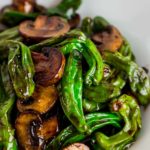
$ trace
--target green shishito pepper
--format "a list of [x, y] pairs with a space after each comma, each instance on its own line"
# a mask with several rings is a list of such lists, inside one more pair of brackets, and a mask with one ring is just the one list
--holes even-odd
[[[57, 150], [61, 149], [61, 148], [73, 143], [82, 141], [88, 137], [90, 136], [88, 134], [80, 133], [76, 128], [75, 129], [73, 125], [69, 126], [60, 132], [59, 135], [50, 142], [47, 147], [47, 150]], [[115, 114], [111, 113], [93, 113], [85, 116], [86, 120], [87, 123], [90, 128], [91, 132], [91, 134], [97, 130], [108, 125], [111, 125], [115, 127], [120, 128], [120, 120], [121, 120], [119, 116]]]
[[34, 65], [32, 61], [30, 50], [29, 48], [22, 43], [21, 42], [13, 41], [8, 41], [9, 48], [8, 63], [8, 68], [9, 72], [13, 85], [14, 89], [16, 93], [19, 98], [25, 99], [29, 97], [33, 94], [35, 86], [33, 79], [34, 73]]
[[114, 112], [123, 117], [125, 124], [122, 130], [116, 134], [112, 136], [109, 137], [100, 132], [96, 133], [96, 140], [100, 147], [101, 147], [105, 150], [123, 150], [127, 146], [133, 142], [136, 135], [139, 129], [141, 129], [141, 114], [140, 109], [135, 99], [132, 97], [124, 94], [120, 97], [112, 101], [110, 105], [111, 112]]
[[122, 45], [119, 50], [120, 53], [124, 56], [129, 58], [130, 60], [135, 61], [135, 57], [132, 51], [132, 50], [131, 46], [128, 41], [124, 38], [124, 41]]
[[[125, 85], [126, 83], [126, 79], [122, 72], [121, 74], [120, 72], [119, 74], [114, 73], [109, 80], [109, 77], [106, 81], [102, 81], [98, 86], [84, 86], [83, 91], [83, 96], [85, 99], [83, 101], [83, 106], [85, 111], [88, 112], [93, 112], [98, 111], [104, 107], [110, 100], [117, 97], [121, 95], [121, 91]], [[115, 74], [115, 78], [114, 76]]]
[[133, 93], [137, 98], [142, 105], [147, 105], [150, 101], [150, 80], [148, 75], [145, 71], [145, 70], [140, 67], [134, 62], [132, 61], [127, 57], [122, 56], [121, 53], [118, 52], [114, 53], [109, 52], [105, 52], [104, 57], [104, 58], [109, 64], [113, 66], [117, 69], [121, 71], [125, 72], [128, 77], [129, 82], [130, 84], [131, 90]]
[[64, 73], [61, 83], [60, 95], [60, 99], [61, 105], [63, 109], [65, 114], [71, 122], [77, 129], [78, 131], [82, 132], [86, 132], [88, 128], [87, 126], [83, 112], [82, 103], [82, 88], [83, 84], [82, 77], [82, 72], [81, 55], [78, 51], [74, 50], [74, 51], [70, 53]]
[[[89, 85], [94, 84], [94, 85], [98, 85], [102, 79], [103, 75], [103, 61], [101, 56], [95, 45], [90, 39], [86, 38], [86, 37], [81, 31], [77, 30], [73, 30], [67, 34], [68, 38], [69, 39], [67, 39], [58, 45], [60, 48], [60, 49], [65, 55], [69, 53], [75, 49], [76, 49], [81, 52], [86, 61], [89, 66], [89, 70], [87, 72], [85, 76], [85, 84]], [[73, 37], [75, 38], [72, 38]]]
[[81, 29], [87, 36], [91, 36], [94, 32], [95, 33], [99, 32], [103, 30], [109, 25], [110, 25], [108, 21], [102, 17], [101, 16], [97, 16], [93, 18], [93, 19], [89, 17], [85, 17], [82, 22], [81, 27]]
[[12, 128], [10, 121], [10, 116], [13, 105], [14, 107], [15, 100], [15, 96], [12, 85], [11, 80], [9, 76], [8, 67], [6, 63], [3, 63], [0, 67], [0, 149], [11, 150], [17, 150], [17, 143], [15, 138], [14, 137], [14, 130]]

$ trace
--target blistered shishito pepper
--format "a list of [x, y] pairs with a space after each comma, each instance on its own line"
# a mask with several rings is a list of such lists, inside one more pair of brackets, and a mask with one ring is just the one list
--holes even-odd
[[117, 69], [121, 71], [125, 72], [128, 77], [131, 89], [131, 90], [136, 96], [138, 101], [143, 105], [147, 105], [150, 101], [150, 79], [148, 75], [143, 68], [139, 67], [136, 63], [132, 61], [127, 57], [122, 56], [119, 52], [113, 53], [109, 52], [105, 52], [104, 57], [104, 58], [106, 61]]
[[[58, 45], [59, 46], [61, 46], [60, 49], [63, 53], [63, 54], [67, 54], [74, 50], [75, 49], [76, 49], [82, 53], [89, 66], [89, 70], [88, 70], [86, 75], [85, 76], [85, 83], [88, 85], [94, 84], [97, 85], [99, 84], [103, 76], [103, 62], [102, 58], [95, 45], [90, 39], [86, 38], [84, 34], [80, 31], [76, 30], [74, 30], [67, 34], [67, 35], [69, 38]], [[75, 38], [71, 38], [72, 36], [77, 37]]]
[[97, 86], [85, 86], [83, 89], [83, 95], [86, 99], [97, 102], [98, 103], [105, 103], [109, 101], [111, 99], [116, 97], [120, 95], [121, 93], [122, 88], [125, 86], [126, 82], [126, 78], [124, 77], [123, 77], [122, 73], [119, 74], [115, 76], [117, 77], [114, 77], [111, 79], [107, 81], [102, 82]]
[[82, 103], [82, 88], [83, 84], [82, 77], [82, 72], [81, 55], [78, 51], [74, 50], [74, 51], [70, 53], [64, 73], [61, 83], [60, 92], [60, 99], [61, 105], [65, 114], [78, 131], [83, 132], [87, 132], [88, 129], [83, 112]]
[[121, 131], [114, 135], [109, 137], [100, 132], [96, 133], [96, 138], [97, 142], [101, 148], [102, 147], [105, 150], [119, 150], [126, 149], [124, 148], [133, 142], [135, 137], [142, 125], [141, 124], [141, 114], [140, 109], [135, 99], [132, 97], [124, 94], [120, 97], [112, 101], [110, 105], [111, 112], [114, 112], [121, 116], [124, 120], [125, 125]]
[[9, 72], [13, 85], [14, 89], [16, 93], [19, 98], [25, 99], [29, 97], [33, 94], [35, 86], [33, 79], [34, 73], [34, 65], [32, 61], [30, 50], [27, 46], [20, 42], [10, 41], [9, 42], [10, 46], [9, 48], [8, 65]]
[[[47, 150], [51, 149], [52, 150], [58, 150], [68, 145], [73, 143], [82, 141], [89, 136], [89, 135], [82, 133], [78, 132], [73, 126], [69, 126], [60, 132], [59, 135], [48, 144]], [[120, 128], [120, 116], [119, 118], [116, 114], [110, 113], [94, 113], [86, 115], [86, 119], [87, 123], [91, 130], [91, 134], [95, 131], [99, 129], [108, 125], [111, 125], [115, 127]]]
[[100, 103], [105, 103], [107, 102], [112, 98], [116, 97], [120, 95], [120, 90], [119, 88], [107, 83], [101, 83], [97, 86], [88, 86], [84, 88], [83, 95], [86, 99]]
[[135, 57], [132, 51], [132, 50], [131, 46], [128, 41], [124, 38], [123, 44], [122, 45], [119, 50], [119, 51], [123, 56], [127, 57], [131, 60], [135, 61]]
[[14, 105], [15, 101], [15, 96], [12, 85], [11, 80], [9, 76], [8, 68], [6, 63], [3, 63], [0, 67], [0, 149], [11, 150], [17, 150], [17, 144], [16, 140], [14, 136], [14, 130], [12, 128], [10, 121], [11, 118], [10, 117], [11, 111]]

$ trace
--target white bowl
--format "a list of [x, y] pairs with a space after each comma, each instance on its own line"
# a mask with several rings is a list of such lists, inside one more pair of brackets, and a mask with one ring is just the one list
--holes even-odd
[[[82, 17], [86, 16], [90, 16], [92, 17], [98, 15], [100, 15], [104, 17], [109, 20], [112, 24], [119, 28], [123, 35], [128, 39], [131, 44], [133, 48], [134, 53], [137, 59], [137, 61], [141, 66], [145, 66], [150, 69], [150, 21], [149, 17], [150, 13], [150, 0], [83, 0], [83, 3], [79, 11], [81, 13]], [[141, 131], [140, 135], [138, 139], [131, 148], [131, 150], [150, 150], [150, 117], [149, 119], [150, 113], [150, 105], [144, 112], [142, 117], [143, 123], [143, 127]], [[54, 5], [60, 1], [61, 0], [38, 0], [38, 2], [48, 7], [49, 6]], [[1, 0], [0, 5], [0, 7], [10, 3], [12, 1], [8, 0], [3, 1]]]

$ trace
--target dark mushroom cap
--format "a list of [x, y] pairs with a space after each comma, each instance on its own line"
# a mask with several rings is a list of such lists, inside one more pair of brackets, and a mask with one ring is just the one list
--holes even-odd
[[58, 121], [57, 116], [51, 116], [53, 117], [49, 118], [48, 119], [43, 121], [39, 128], [36, 129], [36, 133], [38, 138], [42, 139], [43, 141], [47, 141], [49, 139], [53, 138], [57, 133], [59, 127], [58, 126]]
[[[51, 48], [47, 47], [43, 49], [44, 53], [46, 53], [45, 55], [41, 53], [32, 52], [32, 56], [35, 67], [35, 82], [43, 86], [47, 86], [55, 84], [62, 78], [64, 72], [65, 62], [65, 58], [63, 54], [57, 49], [55, 48]], [[45, 56], [46, 55], [48, 56]]]
[[41, 114], [43, 114], [49, 111], [55, 104], [58, 98], [58, 92], [56, 87], [54, 86], [43, 87], [38, 85], [35, 90], [35, 91], [32, 96], [27, 102], [21, 101], [23, 100], [18, 99], [17, 103], [17, 107], [20, 112], [30, 111], [31, 110], [37, 112]]
[[121, 46], [123, 42], [123, 39], [120, 33], [117, 28], [116, 28], [113, 26], [109, 25], [105, 30], [95, 34], [92, 36], [92, 40], [94, 41], [101, 53], [102, 52], [105, 50], [108, 50], [114, 52], [118, 50]]
[[56, 16], [49, 17], [47, 16], [38, 16], [35, 22], [31, 21], [25, 21], [20, 24], [19, 29], [19, 30], [23, 37], [30, 39], [37, 40], [42, 40], [54, 37], [58, 37], [63, 35], [69, 31], [70, 27], [67, 21], [64, 19], [60, 17]]
[[17, 118], [15, 124], [16, 133], [20, 148], [23, 150], [25, 149], [30, 150], [40, 150], [40, 145], [39, 141], [35, 141], [32, 137], [32, 126], [33, 128], [32, 123], [35, 121], [39, 121], [40, 123], [40, 118], [38, 114], [31, 112], [24, 112], [26, 113], [21, 113]]

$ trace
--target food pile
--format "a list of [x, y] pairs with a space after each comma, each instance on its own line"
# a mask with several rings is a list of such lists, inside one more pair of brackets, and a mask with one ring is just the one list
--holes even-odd
[[82, 0], [62, 0], [57, 6], [50, 8], [46, 8], [40, 5], [34, 0], [13, 0], [11, 4], [1, 9], [0, 18], [0, 150], [97, 150], [123, 150], [129, 147], [135, 140], [142, 126], [140, 105], [146, 107], [150, 101], [150, 80], [148, 74], [147, 69], [141, 67], [136, 63], [135, 58], [130, 45], [126, 38], [122, 35], [118, 29], [102, 17], [98, 16], [93, 18], [87, 17], [82, 19], [77, 12]]

